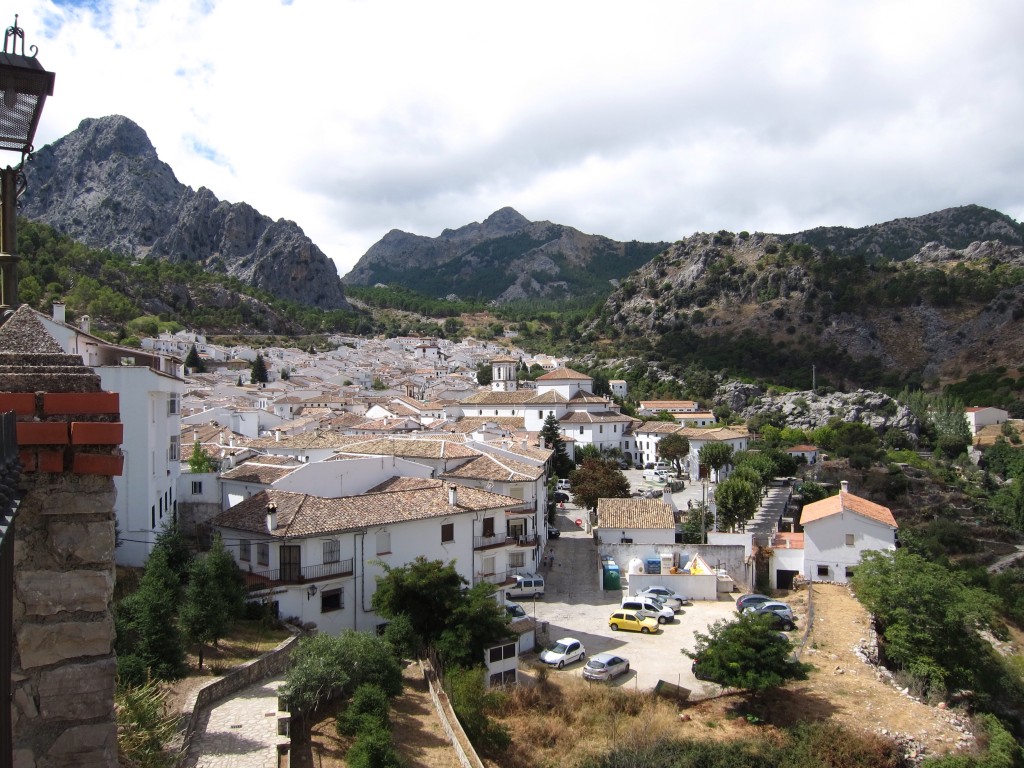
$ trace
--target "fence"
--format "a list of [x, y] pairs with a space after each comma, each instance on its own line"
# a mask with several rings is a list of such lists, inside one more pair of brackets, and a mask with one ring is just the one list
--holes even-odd
[[442, 690], [433, 666], [429, 661], [420, 660], [419, 664], [423, 675], [426, 681], [443, 729], [454, 748], [460, 764], [463, 768], [484, 768], [483, 764], [470, 743], [450, 704], [446, 693]]
[[319, 579], [337, 576], [350, 576], [354, 574], [353, 559], [346, 559], [330, 563], [300, 568], [287, 568], [262, 571], [244, 572], [247, 587], [250, 592], [271, 588], [278, 585], [287, 584], [300, 584]]
[[13, 739], [11, 708], [12, 695], [10, 671], [13, 659], [13, 629], [12, 624], [14, 577], [14, 519], [18, 508], [17, 487], [20, 475], [20, 468], [16, 430], [16, 414], [11, 411], [0, 415], [0, 746], [0, 768], [9, 768], [13, 761], [11, 746]]

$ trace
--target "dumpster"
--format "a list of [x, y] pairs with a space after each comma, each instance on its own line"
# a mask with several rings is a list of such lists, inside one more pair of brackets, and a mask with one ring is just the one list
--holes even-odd
[[618, 566], [613, 564], [609, 564], [604, 568], [603, 577], [603, 590], [621, 590], [621, 581], [620, 572]]
[[645, 562], [645, 572], [648, 574], [661, 574], [661, 557], [656, 557], [654, 558], [647, 558]]

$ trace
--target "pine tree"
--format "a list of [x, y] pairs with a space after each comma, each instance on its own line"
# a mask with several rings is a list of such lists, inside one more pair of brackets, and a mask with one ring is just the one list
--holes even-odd
[[210, 552], [193, 560], [189, 572], [189, 581], [181, 611], [181, 626], [187, 640], [199, 646], [198, 658], [199, 670], [203, 667], [205, 645], [215, 643], [226, 635], [232, 621], [240, 615], [244, 601], [244, 589], [239, 571], [230, 555], [226, 551], [220, 536], [216, 536]]
[[552, 413], [545, 420], [540, 435], [543, 444], [552, 450], [552, 471], [558, 477], [566, 479], [574, 467], [572, 461], [568, 456], [565, 445], [562, 439], [558, 420]]
[[199, 355], [195, 344], [193, 344], [184, 362], [186, 369], [190, 369], [194, 372], [205, 372], [205, 366]]
[[148, 671], [154, 678], [163, 680], [176, 679], [183, 675], [185, 668], [185, 659], [182, 641], [175, 619], [175, 612], [178, 602], [179, 581], [169, 564], [165, 550], [156, 547], [150, 556], [139, 589], [133, 597], [130, 613], [122, 619], [129, 629], [133, 642], [127, 652], [137, 659], [139, 667]]
[[267, 383], [269, 379], [265, 362], [262, 354], [258, 353], [256, 358], [252, 366], [251, 372], [250, 383], [257, 384]]

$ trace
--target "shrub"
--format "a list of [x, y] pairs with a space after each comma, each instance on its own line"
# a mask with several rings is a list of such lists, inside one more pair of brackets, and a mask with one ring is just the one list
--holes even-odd
[[347, 707], [336, 718], [336, 729], [340, 735], [353, 735], [376, 727], [390, 729], [390, 701], [388, 695], [379, 686], [372, 684], [363, 684], [356, 689]]
[[404, 762], [399, 755], [393, 744], [390, 732], [382, 727], [372, 727], [360, 732], [345, 756], [346, 763], [349, 768], [404, 768]]

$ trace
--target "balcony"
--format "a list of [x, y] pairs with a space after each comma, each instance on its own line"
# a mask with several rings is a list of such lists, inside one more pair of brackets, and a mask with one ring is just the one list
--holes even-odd
[[331, 578], [349, 576], [353, 575], [353, 558], [335, 562], [301, 568], [291, 568], [260, 571], [243, 572], [249, 592], [273, 588], [277, 586], [301, 584]]
[[515, 544], [515, 539], [503, 533], [487, 536], [474, 536], [474, 550], [483, 550], [496, 548]]
[[524, 573], [529, 570], [525, 568], [515, 568], [515, 569], [493, 573], [476, 573], [474, 579], [474, 584], [478, 584], [484, 582], [499, 586], [503, 586], [515, 583], [515, 575], [518, 573]]
[[531, 533], [510, 537], [511, 545], [518, 547], [533, 547], [539, 545], [539, 536], [535, 533]]

